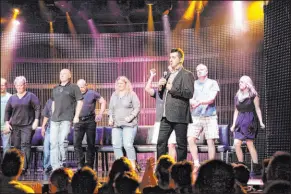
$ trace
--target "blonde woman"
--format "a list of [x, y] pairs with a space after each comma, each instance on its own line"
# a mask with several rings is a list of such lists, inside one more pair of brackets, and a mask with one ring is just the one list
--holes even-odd
[[140, 110], [140, 102], [136, 94], [132, 89], [132, 85], [126, 76], [121, 76], [117, 78], [115, 85], [115, 91], [112, 95], [110, 100], [109, 109], [109, 126], [113, 126], [112, 133], [112, 142], [114, 153], [115, 159], [119, 159], [119, 158], [123, 157], [122, 147], [124, 147], [128, 158], [131, 162], [134, 169], [136, 168], [136, 154], [135, 150], [133, 146], [134, 141], [137, 130], [138, 121], [138, 117]]
[[235, 97], [235, 109], [232, 128], [231, 126], [231, 131], [234, 132], [234, 144], [236, 152], [237, 157], [239, 162], [243, 162], [243, 155], [241, 147], [242, 141], [246, 141], [247, 146], [254, 164], [254, 174], [260, 174], [261, 168], [258, 162], [258, 156], [253, 142], [255, 138], [256, 133], [255, 120], [255, 112], [256, 112], [259, 122], [261, 128], [266, 128], [262, 120], [262, 116], [259, 104], [259, 98], [252, 81], [250, 77], [245, 75], [240, 78], [239, 83], [239, 89]]

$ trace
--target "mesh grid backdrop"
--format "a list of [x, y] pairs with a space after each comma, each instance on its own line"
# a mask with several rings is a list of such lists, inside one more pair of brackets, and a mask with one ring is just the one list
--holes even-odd
[[291, 102], [291, 92], [290, 88], [291, 84], [291, 44], [290, 46], [291, 38], [290, 5], [290, 1], [271, 1], [265, 9], [265, 20], [264, 29], [265, 33], [264, 38], [264, 58], [266, 70], [266, 111], [267, 115], [266, 122], [267, 126], [266, 135], [267, 156], [271, 156], [275, 151], [286, 151], [291, 153], [291, 122], [290, 118]]
[[[8, 82], [13, 83], [15, 76], [24, 75], [28, 81], [28, 90], [34, 92], [39, 98], [43, 106], [51, 94], [52, 88], [58, 83], [59, 73], [62, 68], [68, 68], [72, 71], [74, 83], [82, 77], [86, 80], [90, 88], [95, 89], [109, 102], [110, 97], [114, 90], [116, 78], [121, 75], [127, 76], [133, 84], [134, 90], [137, 94], [141, 102], [141, 112], [139, 118], [139, 125], [153, 125], [155, 118], [155, 101], [143, 90], [149, 75], [149, 70], [153, 68], [157, 69], [157, 75], [153, 82], [155, 87], [163, 71], [167, 70], [169, 50], [167, 48], [165, 32], [159, 31], [155, 32], [142, 32], [115, 34], [100, 34], [95, 40], [89, 34], [79, 34], [74, 38], [69, 34], [17, 33], [17, 47], [12, 64], [1, 64], [1, 77], [7, 78]], [[181, 47], [185, 53], [184, 67], [193, 72], [196, 79], [195, 67], [200, 63], [208, 65], [209, 77], [218, 81], [221, 90], [216, 100], [219, 124], [232, 124], [234, 108], [234, 96], [238, 89], [238, 80], [243, 75], [249, 75], [253, 80], [260, 95], [263, 116], [265, 109], [265, 84], [262, 41], [263, 37], [263, 22], [254, 21], [245, 24], [249, 28], [245, 31], [238, 31], [231, 25], [216, 26], [201, 28], [198, 33], [191, 29], [184, 30], [178, 34], [171, 34], [171, 47]], [[265, 139], [265, 132], [260, 130], [256, 141], [259, 157], [264, 157]], [[108, 119], [104, 114], [101, 126], [107, 125]], [[13, 84], [9, 84], [9, 92], [15, 92]], [[2, 72], [3, 67], [8, 66], [9, 71]], [[2, 40], [7, 39], [7, 35], [2, 33]]]

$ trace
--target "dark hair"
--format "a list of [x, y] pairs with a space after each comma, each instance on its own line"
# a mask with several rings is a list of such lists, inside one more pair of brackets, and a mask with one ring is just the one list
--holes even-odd
[[134, 194], [139, 185], [138, 179], [135, 173], [131, 172], [126, 172], [118, 174], [114, 181], [115, 188], [118, 193], [119, 194]]
[[274, 180], [285, 180], [291, 182], [291, 156], [289, 153], [285, 152], [281, 152], [279, 153], [275, 153], [269, 164], [267, 171], [267, 181]]
[[89, 193], [93, 193], [96, 187], [98, 182], [98, 178], [95, 171], [88, 167], [84, 167], [80, 169], [74, 174], [71, 185], [72, 185], [72, 187], [73, 193], [78, 194]]
[[250, 177], [250, 172], [248, 168], [247, 167], [247, 166], [241, 164], [237, 166], [236, 166], [233, 168], [235, 177], [235, 179], [241, 183], [243, 185], [247, 185], [248, 181]]
[[50, 177], [50, 181], [59, 191], [63, 191], [68, 190], [68, 186], [71, 180], [71, 177], [69, 173], [70, 169], [66, 168], [59, 168], [55, 170], [54, 170], [51, 175]]
[[282, 180], [274, 180], [276, 181], [272, 181], [267, 184], [263, 192], [263, 193], [268, 194], [291, 194], [291, 186], [290, 182]]
[[122, 173], [126, 171], [132, 171], [133, 169], [131, 164], [128, 158], [124, 157], [122, 157], [118, 159], [114, 161], [114, 162], [109, 173], [109, 179], [108, 183], [112, 185], [115, 177], [116, 177], [117, 174]]
[[155, 172], [155, 174], [160, 184], [164, 186], [168, 186], [170, 181], [170, 170], [171, 166], [175, 163], [174, 159], [171, 156], [167, 155], [163, 155], [158, 159], [157, 166]]
[[22, 169], [22, 166], [24, 162], [24, 156], [21, 152], [21, 151], [15, 148], [12, 148], [5, 153], [1, 166], [2, 172], [4, 176], [12, 178], [20, 174]]
[[171, 53], [173, 53], [177, 52], [178, 53], [178, 57], [183, 60], [184, 60], [184, 53], [182, 49], [180, 48], [172, 48], [171, 51]]
[[234, 171], [232, 166], [220, 160], [211, 160], [200, 166], [198, 174], [197, 179], [195, 183], [195, 187], [199, 193], [204, 194], [209, 193], [214, 194], [218, 194], [222, 193], [227, 194], [234, 193], [235, 178]]
[[192, 180], [193, 164], [188, 161], [181, 161], [183, 162], [178, 162], [172, 166], [171, 171], [171, 177], [177, 185], [179, 187], [183, 187], [192, 185]]

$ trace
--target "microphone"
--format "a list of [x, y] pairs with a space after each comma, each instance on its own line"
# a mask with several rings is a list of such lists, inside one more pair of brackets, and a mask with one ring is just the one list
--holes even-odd
[[166, 78], [168, 73], [169, 72], [165, 71], [163, 73], [163, 78]]

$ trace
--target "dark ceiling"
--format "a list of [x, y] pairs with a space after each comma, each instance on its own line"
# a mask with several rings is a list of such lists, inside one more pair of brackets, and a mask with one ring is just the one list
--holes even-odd
[[[49, 26], [48, 21], [52, 20], [54, 24], [54, 29], [55, 33], [69, 33], [65, 11], [68, 11], [75, 27], [77, 33], [90, 33], [86, 20], [92, 18], [99, 32], [104, 33], [133, 32], [132, 31], [147, 31], [148, 8], [147, 3], [153, 3], [153, 16], [155, 24], [155, 31], [163, 31], [162, 14], [165, 10], [170, 9], [169, 18], [171, 24], [171, 28], [174, 28], [176, 24], [182, 17], [189, 4], [189, 1], [177, 0], [76, 0], [66, 1], [44, 0], [1, 0], [1, 18], [9, 19], [12, 15], [13, 8], [19, 8], [21, 12], [18, 18], [22, 24], [22, 31], [29, 32], [36, 32], [45, 33], [49, 32]], [[213, 18], [217, 17], [220, 13], [220, 24], [224, 22], [227, 14], [221, 14], [225, 12], [225, 7], [227, 6], [227, 2], [223, 1], [209, 1], [204, 8], [201, 14], [200, 20], [201, 26], [208, 26], [212, 24]], [[5, 23], [1, 23], [1, 31], [5, 28]], [[40, 4], [44, 5], [45, 9], [40, 9]], [[195, 27], [195, 21], [194, 21], [191, 27]]]

